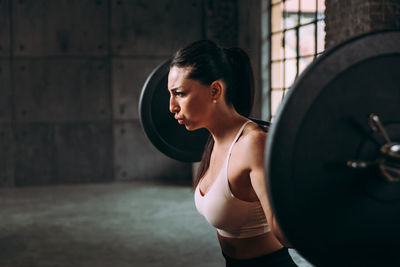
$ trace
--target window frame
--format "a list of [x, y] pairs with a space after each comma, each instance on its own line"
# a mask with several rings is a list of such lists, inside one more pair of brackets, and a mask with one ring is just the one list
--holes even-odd
[[[284, 7], [286, 0], [264, 0], [263, 5], [264, 15], [266, 8], [267, 20], [263, 18], [263, 41], [268, 41], [263, 46], [263, 51], [267, 53], [263, 65], [267, 72], [268, 77], [264, 77], [263, 82], [267, 89], [265, 96], [267, 101], [263, 106], [263, 120], [272, 120], [280, 103], [273, 103], [273, 94], [278, 93], [282, 94], [281, 101], [296, 79], [309, 63], [324, 52], [325, 41], [322, 42], [323, 46], [321, 47], [318, 39], [320, 35], [325, 36], [325, 30], [321, 31], [319, 27], [325, 23], [325, 9], [319, 11], [319, 2], [323, 2], [323, 6], [325, 6], [325, 0], [315, 0], [315, 11], [311, 12], [304, 12], [301, 4], [302, 0], [296, 0], [298, 5], [297, 13], [292, 13], [297, 15], [297, 21], [295, 25], [290, 27], [283, 25], [288, 14]], [[301, 30], [312, 25], [314, 31], [313, 38], [313, 44], [314, 48], [312, 53], [304, 54], [300, 51], [301, 44], [300, 39]], [[286, 33], [294, 30], [296, 38], [295, 52], [294, 56], [286, 57]], [[274, 78], [272, 75], [273, 64], [281, 64], [281, 75], [282, 75], [280, 87], [273, 87]], [[289, 85], [287, 82], [286, 62], [295, 60], [295, 74]], [[280, 6], [280, 17], [281, 23], [278, 30], [273, 29], [273, 22], [272, 11], [278, 6]], [[279, 48], [281, 55], [277, 58], [273, 58], [274, 43], [272, 43], [274, 36], [281, 35], [280, 42], [281, 48]], [[311, 19], [306, 22], [302, 22], [302, 14], [312, 14]], [[302, 65], [301, 60], [309, 58], [309, 62]]]

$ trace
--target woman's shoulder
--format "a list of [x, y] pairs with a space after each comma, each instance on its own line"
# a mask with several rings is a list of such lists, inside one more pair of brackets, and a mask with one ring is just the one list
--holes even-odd
[[267, 128], [266, 128], [263, 126], [261, 126], [253, 122], [254, 123], [249, 123], [249, 125], [244, 129], [243, 136], [244, 141], [251, 143], [258, 142], [265, 142], [265, 141], [267, 137]]
[[244, 131], [241, 138], [241, 152], [248, 157], [252, 157], [256, 156], [256, 157], [260, 156], [260, 153], [264, 153], [265, 146], [267, 137], [267, 132], [258, 125], [259, 124], [254, 123], [250, 123], [244, 130]]

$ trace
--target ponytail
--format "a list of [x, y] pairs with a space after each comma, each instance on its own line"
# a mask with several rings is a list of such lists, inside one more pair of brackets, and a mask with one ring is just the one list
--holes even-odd
[[[225, 97], [227, 103], [232, 104], [238, 113], [246, 117], [250, 115], [253, 103], [254, 93], [254, 81], [252, 69], [249, 57], [245, 51], [239, 48], [232, 48], [224, 49], [220, 47], [213, 42], [208, 40], [202, 40], [193, 43], [177, 51], [171, 62], [170, 67], [176, 67], [181, 68], [190, 67], [190, 71], [188, 78], [198, 81], [205, 85], [209, 85], [216, 80], [221, 79], [226, 83], [227, 87]], [[193, 183], [193, 188], [195, 188], [208, 169], [212, 150], [214, 145], [214, 141], [211, 135], [210, 135], [206, 144], [197, 174]]]
[[228, 103], [232, 103], [238, 113], [246, 117], [250, 115], [253, 104], [254, 98], [254, 80], [252, 68], [249, 57], [245, 51], [240, 48], [232, 47], [234, 48], [224, 49], [226, 56], [230, 62], [232, 70], [232, 82], [230, 90], [227, 91], [227, 99]]

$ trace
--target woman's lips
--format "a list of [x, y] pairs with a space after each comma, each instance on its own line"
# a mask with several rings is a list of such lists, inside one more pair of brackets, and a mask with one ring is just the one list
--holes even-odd
[[176, 116], [174, 118], [177, 120], [179, 124], [183, 124], [184, 123], [183, 118], [180, 118]]

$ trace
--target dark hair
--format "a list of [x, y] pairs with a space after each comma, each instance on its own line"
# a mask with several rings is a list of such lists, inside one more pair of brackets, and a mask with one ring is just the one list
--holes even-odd
[[[249, 57], [245, 51], [240, 48], [222, 48], [215, 43], [209, 40], [199, 40], [177, 51], [171, 62], [170, 67], [176, 67], [180, 68], [191, 67], [188, 78], [198, 81], [205, 85], [209, 85], [213, 82], [220, 79], [224, 81], [227, 87], [225, 97], [227, 103], [232, 104], [238, 113], [246, 117], [250, 115], [253, 103], [254, 93], [254, 86], [253, 73]], [[196, 187], [200, 179], [208, 169], [210, 158], [214, 143], [213, 137], [209, 136], [202, 158], [197, 175], [194, 181], [194, 187]]]

